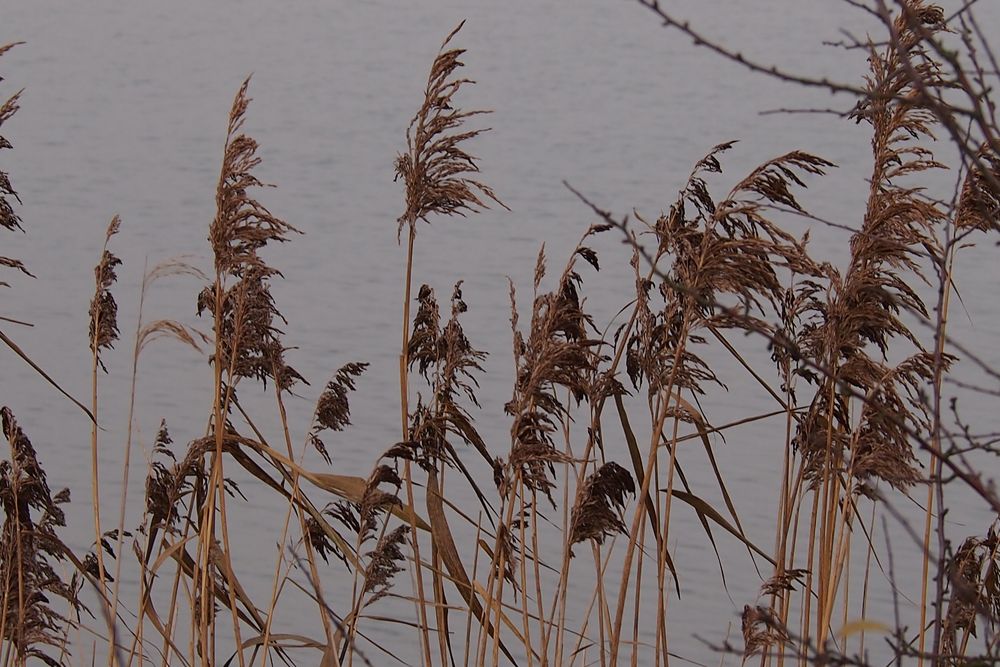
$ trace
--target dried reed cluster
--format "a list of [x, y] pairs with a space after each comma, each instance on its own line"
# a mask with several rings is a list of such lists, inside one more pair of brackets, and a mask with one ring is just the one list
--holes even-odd
[[[8, 230], [22, 230], [20, 218], [13, 208], [12, 201], [20, 204], [20, 200], [7, 171], [0, 170], [0, 226]], [[19, 110], [20, 90], [0, 104], [0, 128]], [[20, 260], [3, 256], [0, 260], [0, 265], [17, 269], [26, 274], [31, 275]], [[12, 143], [0, 134], [0, 150], [12, 148]], [[0, 45], [0, 56], [16, 46], [21, 43], [11, 43], [4, 45]], [[6, 286], [5, 282], [0, 284]]]
[[[468, 129], [469, 120], [487, 112], [458, 109], [463, 49], [451, 47], [461, 24], [443, 40], [395, 165], [405, 196], [396, 236], [408, 231], [399, 361], [400, 429], [365, 474], [346, 474], [339, 445], [352, 423], [351, 398], [369, 364], [344, 363], [321, 390], [308, 426], [290, 421], [284, 400], [308, 383], [286, 360], [285, 321], [270, 291], [280, 274], [260, 253], [299, 232], [257, 200], [258, 143], [245, 133], [249, 78], [241, 86], [231, 107], [210, 235], [214, 272], [208, 277], [179, 259], [156, 265], [144, 278], [140, 299], [163, 276], [196, 276], [206, 284], [197, 298], [198, 313], [210, 317], [211, 337], [170, 318], [137, 322], [122, 486], [127, 489], [139, 360], [149, 342], [172, 337], [198, 353], [208, 344], [212, 397], [205, 432], [177, 450], [162, 420], [145, 470], [145, 502], [138, 528], [126, 531], [125, 490], [116, 527], [103, 528], [99, 500], [99, 372], [120, 334], [114, 286], [120, 261], [107, 247], [121, 225], [116, 215], [107, 229], [90, 308], [94, 552], [79, 558], [58, 536], [68, 492], [51, 494], [35, 451], [7, 407], [0, 414], [11, 455], [0, 463], [3, 532], [0, 536], [0, 662], [68, 664], [70, 632], [84, 633], [81, 584], [89, 582], [104, 621], [108, 664], [373, 664], [368, 653], [396, 653], [375, 634], [384, 622], [413, 633], [420, 664], [666, 664], [676, 659], [669, 619], [691, 603], [677, 556], [677, 511], [693, 510], [724, 577], [721, 534], [747, 549], [763, 579], [759, 601], [743, 601], [742, 643], [716, 646], [764, 665], [870, 664], [869, 580], [883, 565], [875, 536], [881, 515], [899, 515], [892, 503], [926, 485], [921, 600], [909, 623], [897, 619], [888, 646], [895, 658], [938, 664], [991, 664], [999, 659], [1000, 581], [996, 526], [951, 548], [943, 486], [958, 479], [997, 511], [1000, 503], [970, 459], [996, 450], [994, 440], [960, 423], [950, 430], [946, 376], [962, 350], [948, 339], [948, 315], [958, 251], [999, 226], [1000, 161], [986, 80], [1000, 75], [978, 56], [971, 4], [953, 15], [919, 0], [900, 0], [895, 17], [880, 0], [871, 12], [885, 23], [886, 40], [864, 43], [870, 68], [862, 86], [811, 82], [857, 96], [849, 118], [870, 128], [872, 166], [863, 218], [853, 227], [846, 266], [823, 262], [793, 225], [813, 224], [802, 194], [835, 165], [798, 149], [769, 158], [721, 192], [723, 158], [736, 142], [719, 143], [697, 163], [663, 214], [617, 218], [577, 193], [596, 217], [558, 273], [549, 277], [545, 247], [537, 254], [528, 307], [519, 311], [514, 280], [509, 282], [513, 385], [502, 412], [509, 426], [503, 455], [478, 415], [496, 407], [479, 395], [487, 357], [465, 333], [470, 310], [460, 278], [440, 303], [431, 284], [412, 291], [416, 222], [502, 206], [468, 147], [485, 129]], [[720, 438], [761, 420], [782, 421], [772, 442], [741, 444], [775, 460], [775, 533], [771, 550], [745, 530], [715, 450]], [[239, 500], [267, 494], [284, 506], [269, 597], [250, 596], [229, 534], [238, 528]], [[584, 295], [601, 268], [598, 245], [614, 229], [632, 248], [625, 302], [611, 323], [598, 320]], [[931, 197], [928, 175], [943, 168], [928, 146], [944, 130], [961, 150], [964, 172], [952, 204]], [[773, 410], [715, 426], [712, 398], [733, 386], [773, 403]], [[20, 230], [16, 191], [0, 170], [0, 226]], [[273, 394], [273, 412], [240, 402], [239, 381], [256, 380]], [[314, 604], [323, 635], [288, 625], [280, 611]], [[969, 29], [959, 39], [977, 74], [971, 78], [945, 46], [957, 22]], [[118, 601], [124, 563], [136, 562], [137, 604]], [[654, 2], [640, 0], [669, 26], [709, 43]], [[19, 108], [17, 93], [0, 107], [0, 126]], [[321, 472], [306, 465], [318, 453], [328, 467]], [[773, 369], [764, 370], [756, 352], [769, 353]], [[0, 264], [28, 272], [19, 261], [0, 257]], [[959, 117], [975, 130], [954, 133]], [[4, 335], [8, 346], [44, 373]]]
[[[67, 560], [71, 552], [56, 531], [65, 525], [65, 516], [61, 506], [70, 500], [69, 491], [64, 489], [54, 494], [50, 491], [44, 470], [30, 441], [8, 407], [0, 410], [0, 420], [9, 448], [9, 460], [0, 461], [0, 501], [4, 514], [2, 534], [0, 538], [0, 580], [2, 584], [2, 603], [0, 609], [0, 640], [7, 643], [7, 661], [13, 655], [20, 665], [30, 659], [54, 666], [60, 665], [67, 658], [66, 647], [69, 631], [76, 622], [68, 614], [77, 615], [81, 609], [78, 596], [83, 577], [74, 574], [67, 582], [55, 571], [56, 564]], [[64, 601], [69, 609], [62, 610], [53, 603], [58, 600]]]

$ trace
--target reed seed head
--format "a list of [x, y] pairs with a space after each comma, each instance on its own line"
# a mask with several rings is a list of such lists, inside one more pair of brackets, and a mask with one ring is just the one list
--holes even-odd
[[30, 441], [18, 424], [11, 410], [5, 406], [0, 411], [3, 434], [9, 445], [10, 460], [0, 461], [0, 506], [3, 512], [3, 526], [0, 535], [0, 597], [4, 601], [0, 613], [0, 642], [9, 642], [19, 665], [33, 659], [55, 667], [61, 664], [45, 649], [65, 650], [66, 635], [74, 622], [51, 605], [55, 599], [60, 599], [77, 613], [82, 607], [78, 599], [79, 583], [75, 578], [67, 582], [56, 571], [52, 561], [63, 561], [71, 551], [58, 535], [57, 529], [65, 526], [65, 516], [60, 506], [69, 501], [69, 492], [65, 490], [54, 495], [50, 492], [44, 471]]
[[349, 392], [354, 391], [356, 387], [355, 379], [367, 369], [368, 364], [363, 362], [354, 362], [342, 366], [328, 383], [317, 402], [315, 413], [315, 424], [310, 432], [309, 441], [325, 459], [327, 463], [331, 463], [331, 459], [325, 445], [318, 435], [324, 430], [341, 431], [350, 425], [350, 407], [348, 399]]
[[599, 467], [596, 472], [590, 475], [579, 489], [571, 514], [570, 545], [591, 539], [601, 545], [607, 537], [616, 533], [627, 533], [627, 529], [621, 516], [624, 511], [627, 495], [635, 495], [635, 485], [632, 475], [624, 468], [613, 462], [608, 462]]
[[[12, 183], [8, 172], [0, 169], [0, 226], [8, 230], [24, 230], [21, 226], [21, 219], [13, 208], [12, 202], [22, 204]], [[18, 111], [21, 92], [19, 91], [0, 104], [0, 127]], [[27, 275], [32, 275], [20, 260], [12, 258], [0, 256], [0, 265], [16, 269]], [[12, 148], [12, 143], [0, 134], [0, 150]], [[0, 45], [0, 56], [15, 46], [22, 42]], [[1, 286], [7, 286], [6, 282], [0, 282]]]
[[117, 304], [110, 290], [117, 279], [117, 267], [121, 265], [121, 260], [106, 248], [112, 236], [118, 233], [120, 226], [120, 218], [115, 214], [107, 229], [101, 260], [94, 269], [96, 288], [90, 307], [90, 336], [91, 348], [102, 368], [107, 370], [100, 358], [100, 350], [112, 348], [118, 337], [119, 332], [117, 320]]
[[401, 525], [383, 536], [378, 542], [374, 550], [367, 554], [369, 561], [365, 569], [362, 596], [371, 595], [365, 603], [366, 607], [372, 604], [386, 595], [391, 587], [393, 577], [404, 569], [400, 564], [406, 560], [401, 547], [406, 543], [409, 526]]
[[489, 200], [504, 206], [490, 187], [473, 177], [480, 172], [476, 158], [465, 150], [465, 143], [483, 133], [486, 129], [462, 130], [467, 119], [488, 111], [463, 111], [453, 105], [455, 96], [464, 85], [474, 82], [454, 75], [463, 64], [460, 59], [465, 50], [447, 48], [453, 38], [462, 28], [464, 22], [448, 35], [432, 65], [425, 91], [423, 103], [413, 118], [407, 131], [407, 152], [397, 157], [395, 166], [397, 178], [402, 180], [406, 190], [406, 210], [398, 219], [398, 234], [406, 225], [413, 231], [418, 220], [428, 221], [431, 215], [460, 215], [487, 208]]

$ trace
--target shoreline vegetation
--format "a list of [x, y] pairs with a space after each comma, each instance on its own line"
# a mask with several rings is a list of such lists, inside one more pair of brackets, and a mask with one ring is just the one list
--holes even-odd
[[[694, 511], [722, 568], [714, 535], [734, 537], [763, 578], [759, 598], [743, 600], [742, 637], [707, 646], [705, 659], [764, 665], [982, 665], [1000, 662], [1000, 543], [996, 523], [955, 545], [946, 527], [946, 485], [961, 486], [1000, 518], [1000, 497], [981, 460], [999, 452], [989, 426], [961, 423], [946, 381], [957, 358], [976, 357], [948, 337], [955, 265], [969, 244], [995, 244], [1000, 218], [1000, 141], [991, 94], [1000, 70], [970, 2], [952, 14], [919, 0], [864, 5], [885, 27], [879, 39], [846, 45], [869, 52], [869, 70], [849, 83], [813, 80], [755, 63], [673, 17], [654, 0], [638, 0], [663, 25], [754, 71], [856, 99], [846, 119], [871, 129], [871, 166], [866, 206], [850, 237], [850, 259], [840, 268], [814, 258], [806, 236], [788, 234], [781, 220], [809, 220], [806, 188], [821, 188], [832, 161], [793, 148], [735, 176], [723, 167], [735, 141], [711, 146], [660, 216], [616, 215], [567, 183], [593, 221], [562, 264], [542, 247], [529, 285], [510, 280], [510, 312], [488, 315], [511, 327], [514, 379], [508, 403], [509, 446], [488, 445], [476, 426], [484, 355], [466, 335], [461, 275], [443, 297], [413, 271], [413, 247], [438, 227], [503, 204], [470, 151], [489, 112], [461, 108], [472, 80], [462, 77], [461, 23], [444, 40], [394, 166], [403, 195], [396, 233], [405, 253], [399, 357], [399, 441], [388, 444], [366, 477], [341, 474], [328, 448], [351, 424], [350, 397], [368, 364], [345, 363], [324, 386], [309, 425], [289, 423], [284, 400], [305, 378], [286, 361], [285, 321], [270, 289], [283, 274], [261, 254], [264, 247], [298, 243], [299, 230], [259, 201], [257, 142], [242, 130], [250, 108], [249, 77], [239, 88], [231, 109], [209, 236], [214, 262], [209, 271], [172, 259], [146, 271], [131, 346], [129, 428], [122, 446], [121, 502], [101, 505], [100, 485], [99, 451], [118, 445], [99, 428], [107, 373], [103, 360], [121, 339], [115, 297], [117, 215], [107, 228], [90, 309], [91, 396], [75, 402], [89, 421], [93, 549], [77, 554], [60, 539], [69, 492], [51, 490], [29, 431], [5, 406], [0, 419], [9, 446], [0, 464], [0, 667], [35, 663], [132, 665], [385, 664], [394, 650], [370, 639], [369, 629], [390, 622], [414, 644], [421, 665], [683, 665], [671, 650], [670, 618], [698, 598], [676, 601], [684, 575], [672, 558], [671, 518], [679, 506]], [[213, 390], [202, 438], [175, 444], [163, 420], [146, 467], [143, 515], [126, 512], [139, 358], [148, 345], [168, 337], [210, 358]], [[772, 543], [750, 539], [714, 455], [714, 436], [769, 418], [785, 454], [775, 463]], [[286, 508], [269, 596], [251, 598], [233, 561], [231, 507], [250, 494], [272, 496]], [[906, 547], [922, 552], [919, 590], [898, 591], [919, 610], [913, 620], [870, 615], [869, 579], [887, 576], [894, 592], [892, 548], [880, 539], [897, 498], [910, 497], [924, 509]], [[621, 320], [613, 329], [589, 315], [585, 295], [602, 262], [593, 244], [597, 235], [616, 235], [630, 243], [632, 283], [621, 285]], [[723, 385], [705, 351], [710, 344], [732, 356], [746, 374], [740, 390], [766, 396], [773, 410], [713, 426], [705, 389]], [[182, 274], [204, 285], [193, 299], [206, 332], [175, 320], [146, 320], [142, 306], [152, 284]], [[294, 588], [315, 604], [322, 634], [309, 636], [283, 623], [278, 602]], [[280, 442], [265, 437], [264, 418], [239, 401], [247, 383], [270, 391], [281, 426]], [[0, 227], [21, 231], [15, 176], [0, 171]], [[950, 202], [924, 190], [921, 178], [948, 167], [963, 175]], [[770, 369], [740, 355], [735, 337], [747, 338], [770, 352]], [[3, 314], [0, 339], [61, 392], [59, 384], [6, 334]], [[959, 162], [943, 165], [929, 148], [937, 135], [949, 139]], [[696, 480], [684, 472], [686, 459], [706, 456], [712, 476]], [[569, 586], [592, 588], [586, 609], [569, 608]], [[19, 110], [20, 92], [0, 105], [0, 129]], [[22, 261], [0, 256], [0, 266], [31, 275]], [[307, 467], [306, 453], [319, 453], [327, 468]]]

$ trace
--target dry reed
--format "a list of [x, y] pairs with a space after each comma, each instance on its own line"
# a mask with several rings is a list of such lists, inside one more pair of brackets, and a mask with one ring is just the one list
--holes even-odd
[[[396, 238], [407, 232], [399, 363], [400, 431], [364, 475], [344, 474], [335, 444], [352, 422], [350, 399], [368, 364], [347, 362], [320, 391], [309, 425], [291, 424], [284, 404], [292, 389], [308, 383], [287, 361], [283, 318], [270, 289], [281, 275], [260, 253], [299, 231], [256, 200], [258, 144], [245, 133], [249, 78], [241, 86], [231, 107], [210, 235], [214, 269], [208, 278], [183, 261], [166, 262], [145, 273], [135, 334], [123, 486], [127, 489], [139, 357], [149, 342], [172, 337], [197, 353], [208, 347], [212, 396], [205, 433], [177, 449], [161, 421], [147, 466], [141, 526], [127, 531], [124, 491], [116, 527], [105, 531], [100, 512], [97, 422], [91, 433], [95, 553], [79, 558], [58, 537], [68, 493], [52, 494], [34, 449], [7, 407], [0, 412], [11, 456], [0, 463], [2, 613], [0, 620], [1, 665], [68, 663], [68, 632], [80, 626], [82, 581], [93, 585], [108, 625], [108, 664], [295, 664], [297, 651], [309, 651], [308, 665], [371, 664], [361, 643], [377, 644], [378, 624], [391, 621], [415, 635], [420, 664], [500, 665], [667, 664], [674, 659], [669, 618], [682, 611], [682, 565], [674, 561], [678, 503], [693, 510], [722, 566], [716, 532], [732, 536], [765, 568], [759, 601], [742, 606], [742, 645], [719, 646], [763, 665], [866, 664], [867, 600], [878, 517], [919, 484], [928, 486], [922, 541], [924, 573], [915, 633], [896, 621], [893, 655], [947, 665], [996, 661], [1000, 598], [996, 526], [951, 550], [943, 514], [946, 469], [992, 503], [992, 490], [965, 466], [968, 450], [995, 451], [965, 428], [966, 447], [947, 449], [945, 378], [960, 349], [949, 341], [947, 324], [957, 249], [998, 228], [1000, 160], [985, 114], [975, 150], [959, 145], [968, 164], [953, 208], [927, 196], [922, 179], [942, 166], [928, 147], [937, 130], [951, 131], [960, 110], [948, 105], [946, 90], [976, 91], [941, 47], [952, 17], [920, 0], [901, 0], [895, 18], [881, 1], [873, 11], [885, 23], [887, 41], [867, 44], [869, 69], [863, 85], [838, 87], [857, 96], [851, 119], [870, 128], [872, 165], [867, 201], [843, 269], [822, 261], [790, 225], [809, 218], [802, 193], [835, 165], [798, 149], [766, 159], [720, 195], [714, 185], [735, 142], [719, 143], [695, 166], [664, 214], [617, 219], [579, 194], [597, 218], [553, 277], [544, 247], [537, 255], [527, 308], [520, 309], [510, 280], [513, 389], [502, 410], [510, 426], [502, 456], [477, 415], [495, 407], [478, 395], [487, 357], [465, 334], [470, 308], [459, 279], [446, 302], [424, 283], [412, 297], [417, 222], [502, 206], [468, 147], [485, 129], [468, 129], [469, 120], [487, 112], [458, 109], [463, 49], [452, 47], [462, 23], [442, 42], [394, 168], [405, 192]], [[774, 549], [766, 552], [745, 530], [715, 453], [715, 438], [751, 422], [779, 417]], [[239, 579], [229, 534], [237, 525], [227, 503], [245, 494], [272, 495], [285, 507], [268, 599], [254, 600]], [[92, 416], [99, 416], [98, 377], [120, 333], [112, 292], [120, 260], [107, 248], [120, 223], [115, 216], [106, 234], [90, 310]], [[621, 230], [633, 248], [622, 323], [601, 327], [584, 296], [601, 265], [598, 234]], [[196, 309], [211, 319], [211, 337], [172, 319], [143, 319], [147, 289], [161, 277], [180, 274], [203, 279]], [[773, 411], [713, 426], [711, 398], [729, 384], [718, 355], [732, 356], [741, 387], [778, 404]], [[295, 589], [317, 608], [322, 638], [286, 626], [280, 611]], [[118, 599], [126, 537], [138, 567], [135, 610]], [[16, 193], [7, 172], [0, 172], [0, 226], [20, 230]], [[253, 411], [239, 400], [248, 380], [273, 390], [274, 413]], [[733, 342], [738, 335], [770, 354], [771, 372]], [[702, 39], [653, 2], [644, 3], [670, 25]], [[706, 484], [687, 464], [703, 453], [711, 472]], [[17, 93], [0, 106], [0, 126], [19, 109]], [[332, 471], [311, 470], [304, 461], [312, 449]], [[0, 258], [0, 264], [28, 273], [18, 259]], [[409, 594], [395, 585], [405, 572], [413, 584]], [[69, 563], [68, 580], [54, 569], [57, 562]], [[863, 599], [850, 598], [862, 576]], [[296, 452], [292, 432], [304, 434]]]

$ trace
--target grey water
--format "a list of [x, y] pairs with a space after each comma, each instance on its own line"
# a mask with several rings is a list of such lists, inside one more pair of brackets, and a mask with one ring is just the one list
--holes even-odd
[[[471, 342], [489, 353], [475, 418], [495, 455], [504, 455], [510, 438], [502, 404], [510, 398], [512, 375], [508, 277], [515, 283], [524, 322], [536, 257], [544, 244], [551, 272], [558, 271], [594, 217], [564, 181], [610, 212], [653, 218], [668, 208], [695, 162], [717, 143], [739, 138], [712, 184], [719, 196], [761, 160], [798, 148], [838, 164], [826, 177], [811, 179], [800, 200], [818, 218], [858, 227], [868, 189], [869, 138], [865, 127], [827, 113], [761, 113], [782, 108], [848, 110], [852, 100], [754, 75], [665, 28], [640, 4], [615, 0], [402, 3], [348, 1], [123, 3], [99, 0], [87, 3], [7, 2], [0, 14], [0, 43], [26, 41], [0, 59], [3, 98], [24, 87], [20, 111], [2, 129], [15, 146], [2, 157], [21, 198], [25, 235], [5, 234], [3, 254], [22, 259], [38, 279], [9, 276], [2, 315], [33, 323], [31, 330], [4, 323], [4, 330], [76, 397], [90, 397], [87, 309], [106, 225], [114, 213], [124, 222], [111, 247], [124, 261], [116, 288], [123, 339], [105, 358], [109, 373], [102, 380], [102, 497], [105, 525], [116, 520], [138, 294], [144, 267], [180, 254], [206, 271], [212, 267], [207, 237], [230, 104], [242, 80], [252, 73], [247, 129], [260, 143], [260, 178], [278, 187], [260, 192], [263, 204], [304, 233], [266, 255], [283, 276], [273, 291], [284, 317], [289, 362], [309, 380], [288, 403], [294, 443], [306, 437], [312, 405], [331, 373], [350, 360], [371, 362], [352, 401], [354, 427], [328, 441], [336, 472], [366, 476], [379, 453], [398, 439], [398, 348], [405, 248], [397, 243], [396, 219], [403, 211], [401, 186], [393, 180], [393, 166], [441, 40], [462, 20], [468, 21], [454, 43], [466, 49], [464, 74], [478, 82], [461, 93], [462, 106], [494, 110], [475, 122], [493, 128], [474, 142], [483, 175], [509, 208], [419, 226], [414, 280], [434, 286], [442, 303], [459, 279], [470, 309], [464, 321]], [[828, 44], [879, 30], [871, 15], [830, 0], [679, 0], [663, 6], [748, 57], [808, 75], [861, 84], [866, 53]], [[761, 579], [740, 543], [718, 535], [727, 585], [694, 513], [678, 510], [670, 542], [681, 576], [682, 595], [668, 610], [671, 651], [704, 664], [720, 661], [708, 643], [741, 642], [738, 613], [756, 602]], [[68, 542], [83, 550], [90, 544], [89, 421], [9, 351], [1, 351], [2, 403], [11, 407], [38, 450], [52, 486], [72, 489]], [[161, 417], [179, 446], [204, 433], [213, 377], [205, 355], [165, 341], [143, 352], [138, 371], [135, 454], [126, 525], [141, 520], [143, 473]], [[758, 424], [714, 444], [748, 536], [767, 550], [772, 546], [783, 438], [773, 424]], [[992, 240], [963, 251], [957, 282], [965, 298], [952, 315], [952, 334], [994, 368], [1000, 366], [1000, 334]], [[234, 558], [244, 583], [262, 600], [270, 594], [285, 506], [246, 483], [248, 501], [232, 500], [239, 518]], [[584, 294], [599, 326], [612, 324], [632, 289], [628, 250], [614, 231], [595, 241], [603, 271], [584, 271]], [[708, 417], [718, 424], [772, 409], [725, 354], [712, 361], [729, 388], [705, 400]], [[172, 318], [207, 329], [194, 315], [198, 281], [180, 277], [155, 286], [145, 306], [147, 319]], [[783, 219], [798, 235], [810, 228], [812, 252], [829, 262], [844, 263], [849, 233], [834, 225]], [[992, 517], [973, 501], [959, 495], [949, 519], [954, 541], [985, 531]], [[318, 628], [314, 605], [291, 595], [278, 609], [278, 630], [310, 634]], [[920, 556], [901, 530], [896, 538], [900, 587], [920, 598], [912, 575]], [[963, 417], [987, 433], [998, 430], [992, 402], [972, 394], [962, 399]], [[370, 623], [371, 637], [396, 640], [401, 658], [415, 659], [408, 627]], [[867, 616], [892, 624], [894, 599], [881, 573]], [[692, 448], [685, 463], [707, 497], [716, 499], [708, 463]], [[351, 576], [336, 562], [323, 569], [324, 587], [342, 594]], [[929, 178], [935, 195], [949, 199], [958, 175], [952, 171]], [[278, 415], [265, 406], [264, 433], [280, 443]], [[268, 394], [246, 385], [240, 396], [268, 407]], [[767, 361], [763, 341], [743, 341], [740, 345]], [[621, 442], [609, 444], [608, 458], [628, 460]], [[962, 363], [960, 377], [985, 382], [977, 369]], [[899, 600], [911, 628], [915, 626], [913, 604]], [[580, 577], [592, 577], [589, 564], [580, 563]], [[908, 513], [914, 502], [895, 500]], [[983, 16], [999, 19], [994, 5]]]

